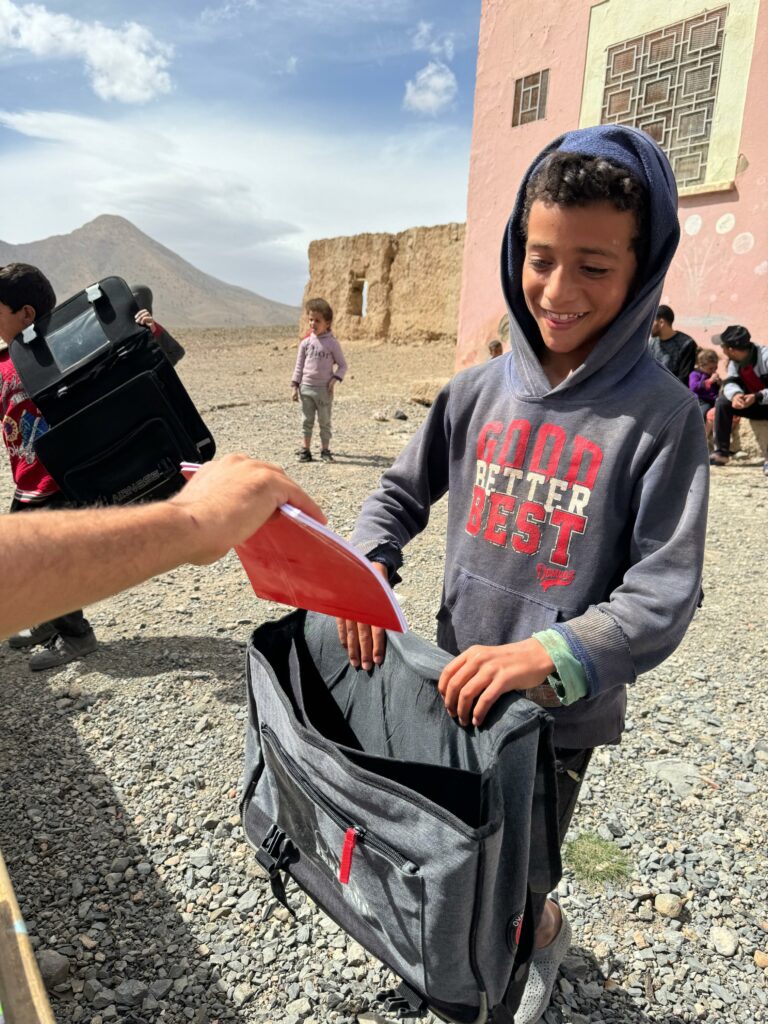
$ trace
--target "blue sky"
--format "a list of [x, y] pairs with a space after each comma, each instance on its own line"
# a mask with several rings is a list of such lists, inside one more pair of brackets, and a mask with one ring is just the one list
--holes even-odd
[[208, 273], [282, 301], [299, 303], [307, 272], [306, 249], [311, 239], [367, 231], [384, 231], [464, 219], [480, 0], [164, 0], [53, 0], [32, 4], [0, 0], [0, 193], [4, 198], [0, 238], [9, 243], [25, 242], [70, 231], [102, 213], [119, 214]]

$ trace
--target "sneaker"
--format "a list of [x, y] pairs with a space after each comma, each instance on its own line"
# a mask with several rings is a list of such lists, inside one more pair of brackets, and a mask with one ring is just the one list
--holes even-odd
[[768, 461], [766, 461], [763, 466], [763, 472], [766, 477], [768, 477]]
[[310, 449], [302, 449], [299, 455], [298, 461], [306, 463], [313, 461], [313, 458]]
[[333, 462], [335, 461], [330, 449], [326, 448], [321, 450], [321, 460], [328, 462]]
[[515, 1024], [537, 1024], [548, 1007], [560, 965], [569, 949], [572, 935], [571, 927], [561, 910], [562, 922], [558, 934], [549, 945], [535, 950], [531, 959], [527, 981], [519, 1007], [515, 1013]]
[[710, 465], [722, 467], [728, 465], [729, 461], [729, 456], [715, 451], [709, 458]]
[[53, 623], [47, 622], [21, 631], [13, 635], [8, 638], [8, 643], [11, 648], [16, 650], [20, 650], [47, 643], [50, 640], [56, 635], [56, 630]]
[[42, 650], [33, 654], [28, 661], [29, 667], [32, 671], [46, 670], [60, 667], [95, 651], [98, 646], [94, 631], [90, 629], [83, 637], [55, 635], [45, 646]]

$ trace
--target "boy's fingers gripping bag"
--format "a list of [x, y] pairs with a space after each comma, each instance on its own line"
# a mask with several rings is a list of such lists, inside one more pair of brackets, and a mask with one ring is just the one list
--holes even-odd
[[77, 504], [123, 504], [137, 500], [161, 498], [179, 489], [185, 483], [179, 469], [182, 461], [206, 462], [213, 457], [215, 442], [176, 373], [147, 328], [134, 322], [138, 306], [125, 280], [110, 276], [71, 297], [12, 341], [9, 354], [26, 389], [45, 417], [49, 428], [35, 443], [35, 451], [68, 499]]
[[436, 684], [450, 656], [412, 634], [389, 634], [385, 663], [369, 672], [352, 669], [330, 617], [297, 612], [255, 630], [248, 656], [249, 723], [247, 728], [245, 788], [242, 806], [244, 829], [272, 880], [275, 895], [284, 900], [283, 873], [290, 875], [328, 915], [405, 981], [411, 1005], [427, 1004], [447, 1021], [482, 1022], [503, 1002], [508, 985], [528, 956], [532, 939], [529, 915], [524, 915], [528, 889], [548, 893], [560, 878], [555, 771], [551, 720], [540, 707], [515, 694], [497, 701], [481, 729], [461, 728], [446, 712]]

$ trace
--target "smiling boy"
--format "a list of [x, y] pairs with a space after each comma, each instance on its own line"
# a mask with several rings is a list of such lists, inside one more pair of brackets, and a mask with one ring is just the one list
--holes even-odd
[[[458, 374], [442, 391], [423, 426], [364, 504], [352, 540], [392, 579], [402, 563], [402, 548], [427, 525], [431, 504], [449, 492], [444, 584], [437, 631], [438, 645], [457, 655], [438, 681], [448, 712], [463, 725], [479, 726], [501, 694], [517, 689], [552, 710], [558, 761], [558, 813], [562, 841], [594, 746], [619, 742], [624, 725], [627, 685], [670, 655], [680, 642], [699, 602], [707, 508], [708, 463], [698, 404], [650, 355], [646, 342], [679, 235], [674, 177], [664, 154], [646, 134], [623, 126], [602, 126], [564, 134], [537, 157], [523, 182], [502, 246], [502, 284], [510, 315], [510, 353]], [[531, 1024], [542, 1016], [572, 933], [556, 902], [534, 893], [535, 950], [524, 995], [509, 992], [506, 1004], [518, 1024]], [[383, 661], [384, 633], [341, 620], [338, 631], [354, 665]]]

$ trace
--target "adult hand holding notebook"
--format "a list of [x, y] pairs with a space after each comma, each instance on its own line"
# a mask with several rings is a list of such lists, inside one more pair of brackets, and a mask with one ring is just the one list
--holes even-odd
[[[399, 632], [408, 631], [407, 623], [392, 590], [367, 559], [337, 534], [290, 504], [284, 504], [258, 531], [235, 549], [256, 594], [264, 599], [337, 617], [360, 622]], [[181, 471], [188, 479], [199, 467], [196, 463], [182, 463]]]

